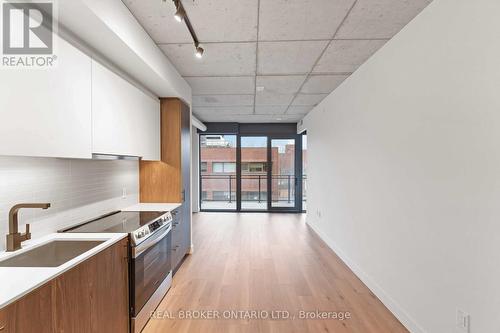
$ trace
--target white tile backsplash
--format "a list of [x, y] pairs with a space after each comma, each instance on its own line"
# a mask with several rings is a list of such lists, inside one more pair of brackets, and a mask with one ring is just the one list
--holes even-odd
[[[118, 210], [139, 202], [139, 167], [137, 161], [118, 161], [15, 157], [0, 156], [0, 250], [5, 249], [5, 236], [8, 232], [8, 214], [11, 207], [17, 203], [26, 202], [50, 202], [52, 207], [47, 210], [33, 209], [22, 209], [19, 214], [20, 226], [20, 231], [24, 232], [24, 224], [31, 223], [32, 239], [48, 234], [64, 227], [81, 222], [114, 210]], [[122, 198], [122, 189], [126, 187], [126, 198]]]

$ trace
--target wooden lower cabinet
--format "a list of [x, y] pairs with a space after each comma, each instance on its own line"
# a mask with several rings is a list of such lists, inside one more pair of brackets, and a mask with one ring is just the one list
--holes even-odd
[[52, 283], [49, 282], [12, 304], [1, 310], [0, 311], [4, 320], [2, 332], [20, 332], [34, 332], [47, 333], [56, 332], [53, 319], [54, 315], [53, 311], [54, 307], [54, 300], [52, 296]]
[[0, 310], [0, 328], [4, 327], [0, 332], [19, 333], [69, 332], [96, 333], [106, 332], [127, 333], [129, 329], [129, 323], [127, 239], [124, 239], [99, 253], [52, 280], [5, 308]]
[[5, 332], [7, 331], [6, 326], [7, 328], [7, 312], [2, 309], [0, 309], [0, 331]]

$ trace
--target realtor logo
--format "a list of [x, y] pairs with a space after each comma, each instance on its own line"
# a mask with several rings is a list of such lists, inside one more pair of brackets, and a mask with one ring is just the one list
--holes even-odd
[[48, 67], [52, 67], [57, 57], [54, 54], [54, 5], [52, 1], [43, 1], [24, 2], [12, 1], [3, 1], [1, 19], [2, 17], [2, 49], [3, 53], [2, 62], [2, 67], [30, 67], [35, 68]]
[[52, 33], [53, 27], [52, 11], [53, 7], [53, 3], [3, 3], [3, 54], [52, 54], [53, 50], [53, 37]]

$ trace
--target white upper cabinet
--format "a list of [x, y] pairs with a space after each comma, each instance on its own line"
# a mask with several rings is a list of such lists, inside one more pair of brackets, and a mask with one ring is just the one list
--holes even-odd
[[160, 100], [150, 96], [113, 72], [93, 60], [87, 55], [58, 36], [54, 36], [57, 44], [56, 53], [57, 57], [56, 66], [46, 69], [18, 68], [0, 69], [0, 155], [75, 158], [91, 158], [93, 153], [138, 156], [146, 160], [160, 160]]
[[20, 68], [0, 69], [0, 155], [35, 156], [75, 158], [91, 158], [91, 59], [80, 51], [59, 37], [55, 36], [57, 45], [56, 51], [57, 59], [56, 65], [49, 69], [24, 69]]
[[92, 152], [100, 154], [139, 156], [146, 160], [160, 160], [160, 104], [159, 99], [151, 97], [119, 76], [95, 61], [92, 61]]

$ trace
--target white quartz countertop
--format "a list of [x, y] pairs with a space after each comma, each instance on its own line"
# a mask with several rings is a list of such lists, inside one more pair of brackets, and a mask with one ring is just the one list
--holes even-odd
[[126, 237], [127, 233], [87, 233], [83, 234], [77, 233], [53, 233], [46, 236], [36, 239], [23, 242], [22, 249], [14, 252], [0, 252], [0, 261], [7, 259], [29, 250], [45, 244], [53, 240], [104, 240], [104, 242], [80, 255], [57, 267], [0, 267], [0, 309], [19, 299], [33, 290], [68, 270]]
[[125, 211], [171, 211], [181, 206], [183, 204], [179, 203], [139, 203], [137, 204], [122, 210]]

